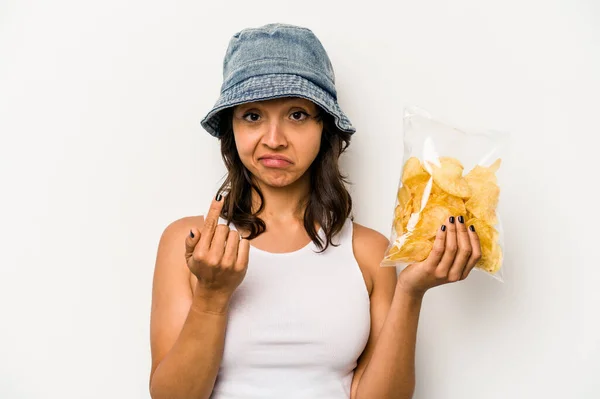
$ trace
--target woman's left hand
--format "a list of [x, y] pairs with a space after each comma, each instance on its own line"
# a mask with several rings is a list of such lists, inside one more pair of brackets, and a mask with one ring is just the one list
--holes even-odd
[[464, 280], [469, 274], [481, 257], [481, 250], [479, 238], [473, 227], [468, 228], [464, 223], [464, 217], [459, 215], [456, 219], [451, 215], [447, 225], [441, 226], [437, 233], [432, 250], [427, 259], [423, 261], [409, 265], [399, 274], [398, 281], [399, 288], [412, 296], [422, 297], [428, 289], [444, 284]]

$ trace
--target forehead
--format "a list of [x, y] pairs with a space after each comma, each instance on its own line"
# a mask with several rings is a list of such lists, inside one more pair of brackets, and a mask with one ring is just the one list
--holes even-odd
[[312, 108], [316, 106], [312, 101], [303, 98], [297, 97], [281, 97], [283, 98], [278, 98], [260, 101], [250, 102], [238, 105], [237, 107], [241, 108], [258, 107], [270, 107], [289, 106], [294, 105], [307, 107]]

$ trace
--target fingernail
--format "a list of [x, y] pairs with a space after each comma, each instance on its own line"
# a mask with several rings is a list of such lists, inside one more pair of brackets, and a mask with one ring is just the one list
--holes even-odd
[[455, 220], [454, 216], [451, 216], [449, 219], [450, 223], [454, 224]]
[[442, 231], [445, 231], [446, 230], [446, 226], [444, 225], [442, 225], [441, 228]]
[[473, 232], [475, 232], [475, 228], [472, 224], [470, 227], [469, 225], [469, 229]]
[[216, 201], [218, 202], [221, 201], [222, 197], [221, 193], [218, 193], [216, 197]]
[[196, 237], [195, 236], [192, 231], [191, 229], [190, 232], [190, 237], [192, 238]]
[[463, 216], [459, 216], [458, 219], [461, 224], [464, 223], [464, 219]]

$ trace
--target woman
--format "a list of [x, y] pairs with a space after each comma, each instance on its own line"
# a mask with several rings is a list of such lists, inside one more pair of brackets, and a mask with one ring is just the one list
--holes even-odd
[[160, 240], [155, 269], [151, 323], [152, 368], [149, 388], [154, 399], [170, 398], [312, 398], [351, 399], [411, 398], [415, 384], [414, 357], [418, 318], [424, 293], [432, 287], [466, 278], [482, 254], [474, 228], [467, 229], [462, 214], [451, 217], [446, 225], [440, 226], [432, 253], [425, 261], [408, 266], [397, 276], [394, 268], [379, 267], [389, 241], [381, 234], [351, 221], [352, 202], [338, 168], [338, 160], [355, 130], [338, 105], [333, 72], [327, 53], [310, 30], [290, 25], [272, 24], [254, 29], [245, 29], [232, 37], [225, 57], [224, 79], [219, 100], [201, 123], [205, 129], [221, 140], [221, 151], [229, 174], [206, 215], [179, 219], [166, 228]]

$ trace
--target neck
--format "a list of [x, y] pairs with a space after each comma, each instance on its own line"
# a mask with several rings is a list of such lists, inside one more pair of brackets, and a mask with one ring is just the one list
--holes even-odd
[[[269, 221], [285, 223], [295, 221], [303, 221], [305, 211], [308, 201], [310, 193], [310, 176], [307, 172], [302, 178], [290, 185], [283, 187], [276, 187], [268, 186], [259, 182], [258, 185], [264, 197], [264, 208], [258, 216], [266, 222]], [[253, 192], [253, 207], [256, 211], [260, 204], [260, 199], [257, 193]]]

